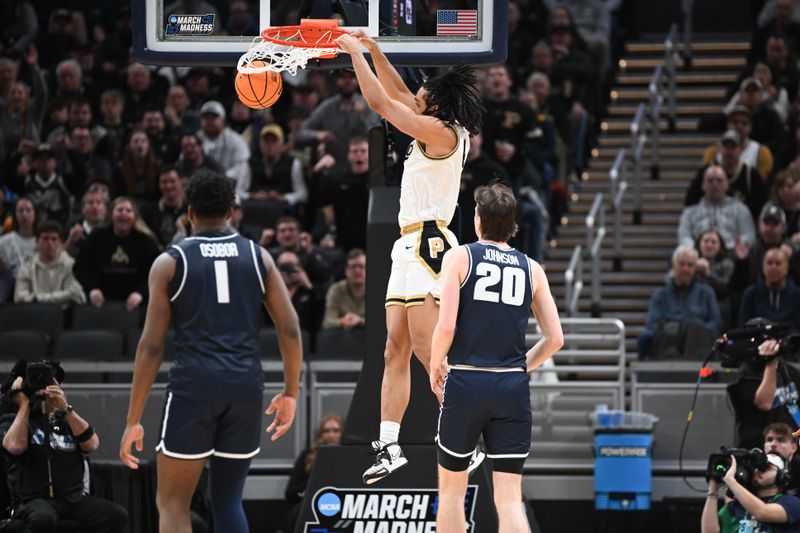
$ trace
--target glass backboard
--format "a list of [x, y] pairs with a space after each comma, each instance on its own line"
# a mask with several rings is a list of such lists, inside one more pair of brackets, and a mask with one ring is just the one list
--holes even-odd
[[[341, 26], [348, 29], [362, 28], [377, 39], [395, 66], [432, 66], [453, 64], [460, 61], [478, 65], [504, 62], [507, 50], [508, 0], [442, 0], [435, 2], [427, 0], [225, 0], [149, 0], [132, 2], [133, 44], [134, 58], [144, 63], [166, 65], [204, 65], [233, 66], [263, 28], [281, 25], [297, 25], [301, 18], [339, 19]], [[347, 54], [341, 54], [337, 58], [320, 62], [320, 67], [332, 67], [350, 63]]]

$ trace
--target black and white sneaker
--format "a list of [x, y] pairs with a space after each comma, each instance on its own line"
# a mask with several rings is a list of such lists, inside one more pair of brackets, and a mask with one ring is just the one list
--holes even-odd
[[479, 445], [475, 449], [472, 456], [471, 456], [467, 471], [470, 476], [482, 463], [486, 457], [485, 453]]
[[371, 444], [373, 452], [377, 456], [374, 464], [365, 471], [362, 477], [363, 482], [368, 485], [377, 482], [408, 463], [398, 443], [396, 442], [385, 443], [379, 440], [375, 440]]

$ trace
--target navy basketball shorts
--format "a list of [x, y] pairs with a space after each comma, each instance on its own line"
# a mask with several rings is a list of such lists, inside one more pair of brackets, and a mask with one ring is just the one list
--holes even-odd
[[181, 396], [168, 392], [162, 417], [160, 438], [155, 450], [171, 458], [193, 460], [213, 456], [232, 459], [249, 459], [259, 453], [262, 427], [262, 395], [240, 400], [198, 400]]
[[521, 368], [508, 371], [472, 370], [451, 368], [444, 385], [444, 400], [440, 408], [437, 435], [439, 465], [451, 471], [462, 471], [467, 469], [471, 457], [481, 435], [483, 435], [487, 456], [492, 459], [495, 471], [521, 474], [531, 446], [532, 415], [528, 374]]

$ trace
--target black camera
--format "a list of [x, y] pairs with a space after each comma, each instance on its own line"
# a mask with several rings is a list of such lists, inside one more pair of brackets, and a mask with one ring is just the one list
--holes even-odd
[[41, 362], [32, 362], [27, 364], [25, 375], [25, 386], [28, 391], [34, 393], [44, 389], [48, 386], [53, 384], [55, 375], [53, 365], [46, 360]]
[[[785, 323], [774, 324], [761, 320], [757, 322], [751, 324], [749, 321], [745, 327], [728, 331], [716, 342], [715, 351], [720, 357], [720, 364], [726, 368], [736, 368], [748, 360], [761, 360], [765, 363], [769, 362], [780, 356], [785, 356], [794, 354], [800, 350], [800, 335], [792, 334], [792, 325]], [[758, 346], [771, 338], [781, 342], [779, 351], [771, 357], [760, 357], [758, 353]]]
[[754, 448], [750, 450], [738, 448], [722, 448], [720, 453], [711, 454], [709, 458], [706, 474], [706, 480], [713, 479], [721, 483], [725, 475], [731, 465], [731, 456], [735, 457], [737, 465], [735, 477], [738, 482], [745, 487], [750, 488], [755, 470], [766, 470], [770, 464], [764, 451], [758, 448]]

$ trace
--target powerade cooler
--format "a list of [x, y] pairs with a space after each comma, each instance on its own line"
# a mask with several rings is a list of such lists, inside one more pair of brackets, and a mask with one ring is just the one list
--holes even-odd
[[594, 431], [594, 443], [595, 467], [594, 471], [595, 509], [600, 510], [633, 511], [649, 509], [652, 490], [652, 467], [653, 427], [658, 418], [648, 413], [625, 412], [618, 410], [609, 411], [601, 404], [590, 416]]

